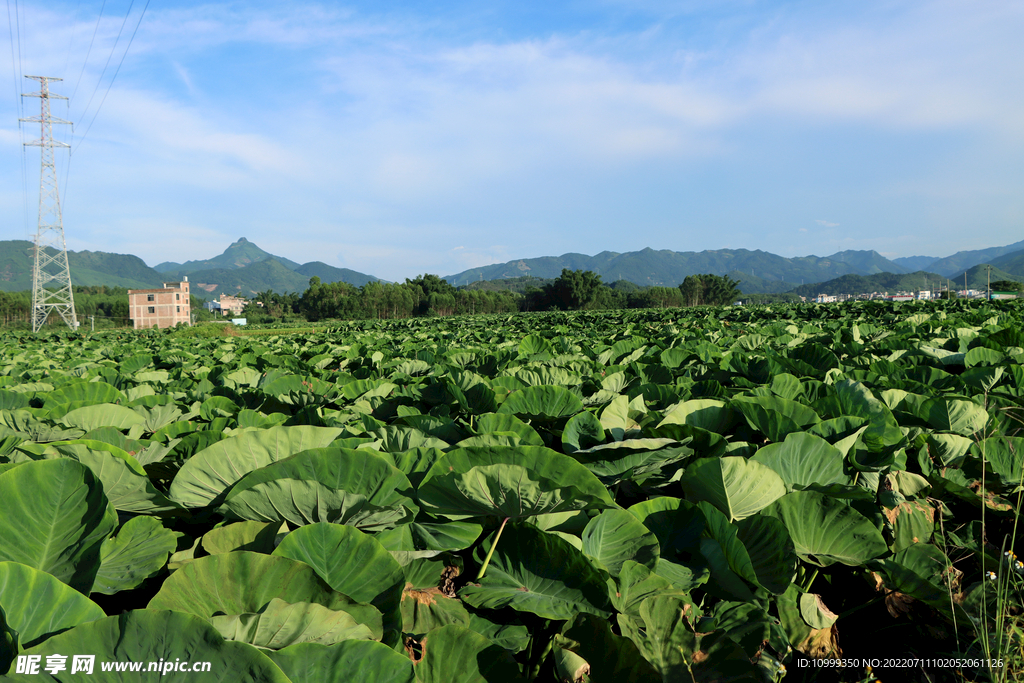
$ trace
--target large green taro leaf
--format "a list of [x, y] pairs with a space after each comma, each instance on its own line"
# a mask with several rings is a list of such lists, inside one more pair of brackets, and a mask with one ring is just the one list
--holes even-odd
[[1024, 480], [1024, 437], [992, 437], [971, 445], [971, 452], [975, 457], [984, 458], [999, 477], [1004, 485], [1012, 490], [1015, 486], [1020, 486]]
[[234, 485], [225, 498], [222, 508], [227, 514], [250, 521], [287, 522], [295, 526], [321, 522], [345, 524], [376, 531], [411, 521], [419, 509], [411, 497], [412, 487], [406, 475], [380, 456], [366, 449], [323, 448], [305, 451], [264, 467], [246, 475]]
[[8, 626], [19, 633], [19, 640], [22, 647], [31, 647], [50, 635], [87, 622], [101, 619], [106, 616], [101, 608], [81, 593], [61, 582], [49, 574], [16, 562], [0, 562], [0, 604], [6, 613]]
[[730, 406], [742, 414], [751, 428], [763, 433], [772, 442], [783, 441], [787, 434], [800, 431], [820, 421], [819, 416], [810, 408], [798, 402], [771, 396], [743, 396], [732, 399]]
[[654, 595], [667, 595], [671, 594], [688, 597], [686, 592], [673, 584], [667, 579], [653, 572], [646, 567], [635, 562], [627, 560], [622, 566], [619, 575], [609, 585], [609, 596], [616, 611], [635, 617], [639, 617], [639, 607], [643, 600]]
[[65, 426], [83, 429], [87, 432], [100, 427], [110, 426], [122, 430], [127, 430], [133, 426], [145, 423], [146, 419], [142, 414], [124, 406], [106, 403], [107, 404], [91, 405], [77, 408], [69, 412], [59, 420]]
[[370, 627], [377, 638], [382, 634], [381, 615], [375, 607], [359, 602], [331, 589], [308, 565], [288, 558], [241, 551], [203, 557], [191, 562], [172, 574], [149, 603], [147, 609], [170, 609], [196, 615], [206, 619], [218, 614], [235, 615], [258, 613], [275, 597], [289, 603], [313, 602], [330, 609], [348, 612], [359, 622]]
[[607, 486], [612, 487], [624, 481], [631, 481], [638, 485], [649, 485], [664, 484], [674, 480], [676, 472], [680, 471], [682, 462], [691, 458], [694, 451], [687, 446], [679, 445], [676, 440], [663, 438], [647, 439], [631, 439], [605, 444], [583, 451], [579, 451], [573, 456], [584, 462], [585, 466]]
[[996, 366], [1005, 362], [1006, 356], [1002, 353], [993, 349], [982, 347], [975, 347], [966, 352], [964, 356], [964, 363], [967, 368], [971, 368], [981, 365], [992, 365]]
[[435, 629], [450, 624], [460, 625], [469, 628], [471, 618], [464, 604], [458, 599], [444, 597], [436, 591], [429, 588], [425, 590], [409, 589], [403, 593], [401, 605], [402, 623], [402, 633], [418, 638]]
[[743, 580], [732, 568], [729, 563], [729, 555], [717, 539], [711, 538], [702, 538], [700, 545], [701, 553], [707, 565], [709, 572], [707, 589], [710, 594], [723, 599], [745, 601], [752, 601], [755, 597], [748, 583]]
[[600, 420], [592, 413], [588, 411], [582, 411], [570, 419], [562, 432], [561, 440], [564, 451], [571, 453], [604, 442], [604, 432]]
[[[570, 619], [580, 611], [608, 617], [611, 612], [606, 586], [608, 575], [595, 567], [582, 553], [560, 537], [544, 532], [529, 524], [513, 524], [504, 529], [485, 576], [477, 583], [468, 584], [458, 594], [465, 602], [475, 607], [494, 609], [509, 606], [518, 611], [530, 612], [548, 619]], [[486, 549], [492, 547], [492, 536], [477, 548], [476, 558], [478, 563], [482, 562]]]
[[928, 448], [928, 454], [931, 458], [942, 466], [961, 466], [964, 457], [975, 442], [969, 438], [953, 434], [930, 433], [925, 436]]
[[287, 535], [272, 554], [287, 557], [307, 564], [333, 589], [360, 602], [373, 604], [384, 614], [384, 627], [398, 630], [401, 624], [398, 612], [405, 576], [401, 566], [377, 540], [351, 526], [321, 522], [301, 527]]
[[553, 419], [572, 416], [582, 411], [583, 407], [581, 400], [574, 394], [562, 386], [543, 385], [528, 387], [510, 394], [498, 409], [499, 414], [508, 413], [542, 419]]
[[[231, 683], [290, 683], [288, 679], [267, 656], [251, 645], [224, 640], [210, 624], [192, 615], [169, 611], [154, 611], [148, 609], [132, 611], [84, 624], [50, 638], [21, 654], [41, 656], [44, 664], [48, 655], [65, 655], [67, 670], [60, 673], [58, 681], [97, 680], [113, 683], [136, 683], [147, 676], [156, 677], [161, 681], [184, 683], [197, 680]], [[115, 662], [140, 662], [145, 672], [149, 663], [209, 662], [209, 670], [202, 672], [161, 670], [161, 674], [132, 671], [104, 671], [102, 665]], [[95, 662], [92, 675], [83, 674], [71, 675], [74, 654], [95, 655]], [[35, 680], [37, 675], [11, 678], [25, 682]]]
[[374, 536], [388, 550], [392, 552], [443, 551], [462, 550], [471, 546], [483, 531], [482, 525], [469, 522], [450, 522], [441, 523], [429, 522], [427, 516], [421, 516], [423, 522], [415, 522], [378, 533]]
[[124, 403], [126, 399], [125, 395], [115, 387], [104, 382], [79, 382], [74, 384], [66, 385], [54, 391], [42, 395], [44, 408], [48, 410], [56, 406], [75, 403], [82, 407], [87, 405]]
[[832, 368], [840, 368], [840, 362], [836, 355], [829, 349], [817, 343], [804, 343], [789, 349], [788, 357], [776, 357], [779, 362], [791, 368], [802, 376], [808, 376], [823, 379]]
[[788, 490], [803, 489], [813, 485], [850, 484], [852, 479], [844, 473], [844, 454], [819, 436], [801, 432], [789, 434], [784, 442], [771, 444], [759, 449], [752, 459], [774, 470], [783, 480]]
[[658, 427], [675, 424], [683, 424], [702, 429], [718, 434], [726, 434], [735, 421], [735, 413], [722, 401], [711, 399], [694, 399], [679, 403], [667, 409], [663, 420], [659, 423]]
[[309, 642], [330, 645], [346, 640], [373, 640], [373, 633], [367, 626], [357, 623], [351, 615], [344, 611], [332, 610], [316, 603], [290, 603], [274, 598], [261, 612], [253, 614], [229, 615], [216, 615], [210, 618], [210, 622], [224, 638], [251, 644], [261, 648], [281, 649], [290, 645]]
[[479, 516], [485, 516], [517, 519], [540, 514], [587, 509], [612, 507], [614, 503], [605, 486], [585, 467], [572, 458], [543, 447], [522, 446], [517, 448], [503, 447], [457, 449], [449, 452], [435, 463], [422, 481], [417, 493], [420, 501], [426, 511], [456, 520]]
[[299, 406], [316, 405], [322, 405], [336, 400], [341, 391], [338, 385], [312, 377], [305, 377], [297, 375], [282, 375], [259, 387], [263, 393], [287, 405]]
[[58, 442], [50, 445], [61, 456], [72, 458], [89, 467], [102, 483], [108, 499], [117, 511], [148, 514], [181, 509], [154, 487], [142, 466], [134, 457], [118, 447], [98, 441], [85, 439], [68, 442]]
[[730, 521], [739, 520], [754, 514], [786, 494], [786, 486], [782, 478], [774, 471], [761, 463], [741, 457], [734, 456], [721, 458], [708, 458], [697, 460], [685, 469], [680, 482], [688, 499], [695, 502], [704, 500], [711, 503], [726, 515]]
[[479, 634], [513, 654], [523, 652], [530, 645], [531, 639], [530, 631], [519, 618], [504, 619], [506, 623], [502, 623], [500, 615], [493, 615], [493, 619], [489, 618], [484, 614], [491, 614], [486, 610], [479, 610], [467, 607], [467, 611], [470, 615], [469, 629]]
[[623, 509], [610, 509], [604, 511], [592, 519], [587, 525], [582, 536], [583, 552], [599, 566], [603, 568], [613, 576], [618, 576], [624, 561], [635, 561], [653, 570], [657, 564], [660, 554], [658, 537], [650, 531], [633, 515]]
[[548, 359], [553, 357], [555, 352], [549, 341], [539, 334], [530, 334], [523, 338], [519, 344], [518, 349], [520, 356], [528, 358], [542, 354], [547, 354]]
[[222, 495], [230, 486], [249, 473], [302, 451], [327, 446], [341, 433], [342, 429], [307, 426], [279, 426], [247, 433], [217, 442], [197, 453], [186, 462], [176, 476], [170, 488], [170, 497], [186, 507], [204, 507]]
[[956, 433], [968, 437], [983, 429], [988, 422], [989, 416], [985, 408], [972, 401], [960, 400], [942, 397], [937, 397], [928, 400], [920, 406], [920, 410], [917, 416], [927, 421], [930, 426], [939, 431]]
[[950, 616], [953, 609], [948, 590], [944, 585], [943, 577], [946, 576], [951, 563], [939, 548], [929, 543], [917, 543], [878, 563], [887, 578], [886, 585], [892, 589], [911, 596]]
[[9, 411], [24, 409], [30, 407], [30, 396], [25, 394], [0, 389], [0, 410]]
[[815, 491], [798, 491], [787, 494], [765, 509], [762, 513], [782, 520], [791, 535], [797, 553], [802, 559], [820, 566], [828, 566], [837, 562], [852, 566], [859, 566], [870, 560], [881, 556], [888, 551], [887, 544], [876, 526], [860, 513], [853, 509], [847, 501], [830, 497]]
[[661, 674], [664, 681], [691, 681], [698, 683], [745, 681], [752, 683], [762, 680], [738, 644], [720, 631], [699, 635], [695, 630], [695, 616], [693, 606], [687, 599], [676, 596], [658, 596], [645, 599], [640, 607], [641, 625], [621, 616], [618, 620], [622, 632], [632, 640], [642, 654]]
[[478, 435], [495, 434], [512, 434], [518, 437], [521, 445], [535, 445], [540, 446], [544, 445], [543, 439], [535, 429], [512, 414], [486, 413], [475, 418], [475, 430]]
[[201, 541], [203, 549], [210, 555], [222, 554], [238, 550], [272, 554], [275, 547], [275, 540], [282, 525], [273, 523], [266, 523], [246, 521], [228, 524], [213, 529], [204, 534]]
[[705, 517], [707, 534], [720, 545], [730, 569], [739, 576], [776, 594], [782, 594], [791, 583], [796, 571], [797, 559], [793, 543], [783, 523], [776, 519], [761, 515], [748, 517], [736, 523], [730, 523], [722, 513], [703, 501], [699, 506]]
[[662, 683], [663, 678], [640, 653], [632, 641], [627, 638], [614, 635], [607, 620], [588, 614], [579, 614], [572, 621], [568, 622], [556, 642], [561, 647], [582, 657], [590, 666], [589, 682], [594, 683]]
[[454, 625], [449, 625], [430, 632], [422, 641], [423, 659], [415, 665], [416, 680], [420, 683], [506, 683], [520, 680], [519, 667], [508, 651], [469, 629]]
[[380, 643], [363, 640], [349, 640], [328, 646], [311, 643], [296, 644], [267, 654], [281, 669], [293, 683], [412, 683], [416, 680], [412, 662], [409, 658]]
[[631, 506], [627, 511], [639, 520], [658, 538], [661, 557], [673, 560], [684, 559], [699, 552], [699, 543], [705, 527], [705, 519], [699, 508], [687, 501], [670, 497], [657, 497]]
[[61, 426], [56, 426], [40, 419], [27, 410], [0, 410], [0, 434], [5, 436], [11, 432], [25, 439], [39, 443], [78, 438], [84, 434], [84, 430], [76, 428], [65, 429]]
[[119, 530], [116, 535], [105, 540], [101, 546], [100, 565], [91, 591], [109, 595], [137, 587], [147, 578], [155, 574], [166, 565], [170, 554], [176, 550], [177, 534], [164, 527], [158, 519], [146, 516], [140, 516], [129, 519]]
[[100, 547], [117, 526], [117, 514], [106, 498], [101, 484], [88, 468], [73, 460], [62, 458], [25, 463], [0, 474], [0, 500], [4, 509], [0, 521], [0, 561], [13, 561], [44, 571], [85, 594], [89, 593], [100, 564]]
[[740, 646], [748, 657], [756, 657], [763, 649], [766, 642], [771, 642], [771, 627], [776, 620], [768, 614], [764, 607], [756, 603], [721, 601], [714, 606], [714, 624]]

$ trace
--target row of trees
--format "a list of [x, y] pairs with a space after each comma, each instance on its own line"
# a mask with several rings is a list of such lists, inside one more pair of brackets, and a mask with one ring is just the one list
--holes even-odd
[[[127, 289], [120, 287], [94, 286], [72, 286], [76, 313], [80, 321], [84, 323], [86, 318], [95, 317], [97, 324], [101, 326], [124, 326], [130, 324], [128, 319], [129, 311]], [[22, 291], [20, 292], [0, 292], [0, 314], [5, 325], [21, 323], [29, 325], [32, 306], [32, 291]]]
[[504, 291], [473, 291], [456, 289], [436, 275], [426, 274], [400, 284], [394, 283], [371, 282], [359, 288], [343, 282], [325, 284], [317, 277], [311, 278], [309, 287], [298, 301], [297, 309], [310, 322], [330, 318], [350, 319], [373, 318], [404, 318], [416, 316], [515, 312], [519, 310], [519, 295]]
[[559, 278], [539, 288], [527, 290], [523, 304], [524, 310], [544, 310], [557, 309], [568, 310], [673, 307], [711, 305], [724, 305], [732, 303], [740, 296], [739, 283], [729, 278], [710, 274], [687, 276], [678, 288], [660, 287], [650, 287], [642, 288], [632, 283], [618, 281], [609, 285], [602, 284], [600, 275], [588, 271], [563, 269]]
[[[313, 276], [305, 293], [280, 294], [269, 290], [257, 294], [241, 314], [253, 324], [297, 320], [406, 318], [416, 316], [503, 313], [522, 311], [618, 309], [729, 304], [739, 296], [738, 283], [726, 277], [711, 275], [688, 276], [679, 287], [640, 287], [624, 280], [606, 285], [598, 274], [589, 271], [564, 269], [559, 277], [538, 287], [528, 287], [523, 294], [506, 290], [458, 289], [436, 275], [426, 274], [402, 283], [371, 282], [361, 287], [342, 282], [326, 283]], [[79, 319], [94, 315], [98, 324], [119, 326], [129, 324], [128, 289], [116, 287], [91, 287], [75, 286], [74, 290], [76, 309]], [[28, 322], [31, 309], [31, 292], [0, 293], [0, 311], [4, 324]], [[206, 311], [199, 299], [192, 297], [191, 303], [197, 322], [218, 317]]]
[[679, 289], [687, 306], [716, 305], [727, 305], [736, 301], [741, 295], [739, 288], [740, 281], [735, 281], [727, 276], [719, 276], [711, 274], [700, 274], [685, 277], [683, 282], [679, 285]]
[[[107, 327], [120, 327], [131, 326], [129, 315], [128, 289], [121, 287], [73, 285], [73, 294], [76, 314], [80, 323], [84, 326]], [[8, 292], [0, 291], [0, 323], [6, 326], [30, 325], [32, 304], [32, 291]], [[193, 311], [203, 310], [201, 301], [193, 296], [190, 302]]]
[[403, 283], [371, 282], [359, 288], [344, 282], [324, 283], [317, 277], [311, 278], [309, 287], [301, 296], [261, 293], [258, 298], [265, 305], [261, 310], [251, 306], [244, 312], [251, 322], [266, 322], [296, 313], [309, 321], [328, 319], [405, 318], [414, 316], [479, 314], [553, 310], [582, 310], [719, 305], [731, 303], [740, 295], [737, 282], [729, 278], [712, 275], [689, 276], [679, 287], [642, 287], [623, 281], [605, 285], [598, 274], [589, 271], [564, 269], [559, 277], [538, 287], [527, 288], [524, 294], [501, 290], [458, 289], [434, 274], [425, 274]]

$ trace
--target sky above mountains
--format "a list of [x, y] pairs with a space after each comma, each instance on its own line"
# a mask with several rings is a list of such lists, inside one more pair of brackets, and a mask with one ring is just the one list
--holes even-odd
[[21, 147], [40, 133], [16, 119], [39, 114], [39, 99], [18, 96], [39, 89], [24, 74], [64, 77], [51, 89], [72, 99], [54, 103], [52, 114], [75, 124], [54, 127], [73, 152], [57, 151], [68, 248], [138, 254], [150, 264], [214, 256], [243, 235], [268, 251], [301, 262], [318, 260], [396, 281], [424, 272], [447, 273], [512, 259], [576, 252], [745, 248], [792, 256], [871, 248], [890, 258], [920, 254], [940, 256], [1020, 241], [1024, 222], [1024, 5], [1002, 1], [849, 3], [653, 0], [566, 2], [225, 3], [21, 0], [13, 8], [0, 63], [0, 200], [4, 239], [28, 239], [35, 232], [39, 149]]

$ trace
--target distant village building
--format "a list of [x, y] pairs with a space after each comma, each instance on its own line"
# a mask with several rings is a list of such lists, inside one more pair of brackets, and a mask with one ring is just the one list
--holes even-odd
[[129, 290], [129, 315], [135, 329], [162, 328], [172, 327], [180, 323], [190, 325], [190, 298], [188, 281], [186, 276], [181, 282], [164, 283], [162, 289]]
[[231, 314], [240, 315], [245, 307], [249, 302], [242, 297], [231, 296], [222, 294], [219, 301], [215, 300], [207, 302], [205, 306], [210, 312], [218, 312], [225, 316]]

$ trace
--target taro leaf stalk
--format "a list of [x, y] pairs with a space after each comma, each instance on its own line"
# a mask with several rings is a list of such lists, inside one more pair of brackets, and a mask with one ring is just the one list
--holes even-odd
[[476, 577], [477, 581], [481, 580], [484, 575], [499, 541], [502, 533], [510, 517], [505, 517], [502, 522], [481, 567]]

